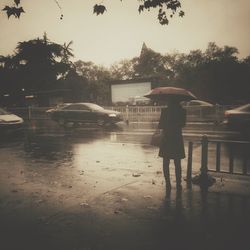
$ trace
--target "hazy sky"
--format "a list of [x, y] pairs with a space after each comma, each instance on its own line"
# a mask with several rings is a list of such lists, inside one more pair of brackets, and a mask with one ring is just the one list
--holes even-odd
[[[205, 50], [207, 46], [208, 42], [215, 42], [220, 46], [228, 45], [238, 47], [241, 58], [250, 55], [250, 0], [183, 0], [182, 4], [185, 14], [184, 18], [174, 17], [168, 26], [162, 26], [158, 23], [156, 11], [145, 12], [139, 15], [137, 9], [138, 4], [136, 0], [106, 0], [102, 1], [90, 0], [59, 0], [64, 16], [63, 20], [60, 20], [60, 10], [54, 0], [44, 0], [40, 1], [28, 0], [22, 0], [22, 5], [26, 12], [19, 20], [12, 17], [8, 20], [4, 12], [0, 13], [0, 55], [5, 55], [12, 54], [18, 42], [33, 39], [38, 37], [42, 37], [45, 31], [52, 41], [63, 44], [65, 42], [74, 41], [72, 46], [75, 56], [75, 60], [80, 59], [86, 61], [92, 61], [98, 64], [103, 64], [107, 66], [115, 62], [125, 58], [129, 59], [140, 54], [141, 47], [143, 42], [152, 49], [163, 54], [176, 50], [180, 52], [189, 52], [190, 50], [197, 49]], [[108, 10], [104, 15], [100, 16], [93, 15], [93, 4], [104, 2]], [[0, 3], [0, 9], [14, 1], [12, 0], [2, 0]]]

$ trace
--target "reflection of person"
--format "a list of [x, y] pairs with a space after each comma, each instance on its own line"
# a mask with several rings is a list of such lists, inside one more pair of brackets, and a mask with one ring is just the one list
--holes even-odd
[[163, 130], [163, 136], [161, 140], [159, 152], [159, 156], [163, 158], [163, 169], [164, 175], [166, 182], [167, 187], [171, 188], [170, 176], [169, 169], [169, 164], [171, 159], [173, 159], [175, 166], [176, 182], [177, 188], [181, 188], [181, 159], [185, 158], [184, 144], [183, 140], [182, 131], [182, 127], [184, 127], [186, 122], [186, 110], [182, 108], [179, 102], [174, 100], [169, 100], [167, 108], [162, 109], [159, 123], [158, 128]]

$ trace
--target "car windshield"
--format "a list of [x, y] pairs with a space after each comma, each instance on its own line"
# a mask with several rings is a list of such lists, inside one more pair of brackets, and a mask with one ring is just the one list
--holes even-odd
[[90, 103], [85, 103], [86, 106], [93, 110], [99, 111], [97, 110], [103, 110], [104, 108], [96, 104]]
[[197, 106], [195, 105], [200, 106], [211, 106], [213, 105], [209, 103], [204, 101], [194, 100], [195, 101], [190, 101], [189, 103], [190, 105], [194, 105]]
[[0, 109], [0, 115], [5, 115], [9, 114], [7, 111], [1, 108]]
[[66, 103], [60, 103], [62, 104], [58, 104], [56, 107], [56, 108], [61, 109], [66, 107], [70, 104]]

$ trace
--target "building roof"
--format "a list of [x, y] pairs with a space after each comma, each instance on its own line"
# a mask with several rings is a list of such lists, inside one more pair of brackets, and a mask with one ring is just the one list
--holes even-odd
[[144, 41], [141, 49], [140, 57], [141, 57], [146, 53], [150, 51], [156, 53], [158, 52], [156, 52], [150, 48], [148, 47], [147, 46], [145, 42]]

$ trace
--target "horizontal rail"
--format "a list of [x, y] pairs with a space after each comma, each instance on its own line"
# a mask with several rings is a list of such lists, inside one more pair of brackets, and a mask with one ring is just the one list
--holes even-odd
[[[166, 106], [105, 106], [105, 108], [121, 112], [125, 120], [129, 120], [131, 122], [141, 122], [145, 121], [154, 122], [158, 121], [160, 117], [161, 109]], [[229, 108], [226, 106], [214, 106], [208, 110], [206, 106], [192, 107], [185, 107], [187, 114], [187, 122], [198, 121], [206, 121], [217, 122], [215, 123], [221, 122], [224, 118], [224, 112]], [[24, 117], [26, 119], [46, 119], [50, 118], [46, 115], [46, 110], [47, 110], [53, 107], [35, 107], [31, 106], [29, 107], [19, 107], [9, 108], [10, 111]]]
[[[243, 174], [238, 172], [234, 172], [233, 175], [237, 175], [242, 176], [242, 175], [246, 176], [250, 176], [250, 173]], [[230, 174], [228, 171], [220, 170], [219, 173], [224, 174]], [[219, 172], [214, 169], [208, 169], [209, 173], [210, 172], [218, 173]]]
[[245, 141], [231, 140], [223, 140], [213, 139], [209, 139], [208, 142], [215, 143], [227, 143], [231, 144], [229, 143], [234, 144], [249, 144], [250, 146], [250, 141]]
[[[198, 179], [201, 186], [203, 181], [206, 185], [212, 179], [208, 177], [208, 172], [213, 172], [225, 174], [237, 175], [246, 176], [250, 176], [250, 141], [223, 140], [214, 139], [210, 140], [205, 134], [200, 141], [196, 141], [198, 140], [193, 141], [193, 140], [189, 141], [188, 146], [187, 174], [187, 184], [192, 180], [192, 176], [190, 174], [192, 170], [193, 146], [195, 142], [196, 145], [197, 143], [201, 145], [201, 162], [200, 175], [195, 178], [196, 182]], [[222, 170], [222, 163], [221, 159], [222, 153], [222, 147], [226, 145], [227, 149], [228, 159], [228, 164]], [[215, 163], [215, 168], [211, 168], [209, 165], [209, 152], [213, 152], [211, 151], [214, 150], [215, 156], [214, 155]], [[211, 149], [211, 144], [215, 144], [217, 147]], [[237, 170], [235, 164], [237, 159], [237, 166]], [[240, 152], [237, 156], [235, 152]], [[225, 164], [225, 158], [224, 161]]]
[[[206, 137], [208, 136], [203, 136], [201, 143], [202, 147], [202, 152], [201, 159], [202, 157], [201, 171], [206, 171], [204, 172], [211, 171], [209, 172], [215, 171], [215, 172], [232, 174], [245, 175], [249, 176], [250, 174], [250, 141], [246, 141], [224, 140], [210, 140]], [[207, 158], [208, 160], [208, 155], [209, 147], [211, 143], [216, 145], [215, 152], [215, 170], [210, 168], [209, 169]], [[227, 171], [221, 168], [221, 157], [222, 145], [227, 145], [228, 162]], [[237, 167], [240, 167], [240, 171], [239, 169], [235, 170], [235, 165], [236, 159], [238, 159], [238, 163]], [[240, 165], [239, 163], [240, 160]]]

